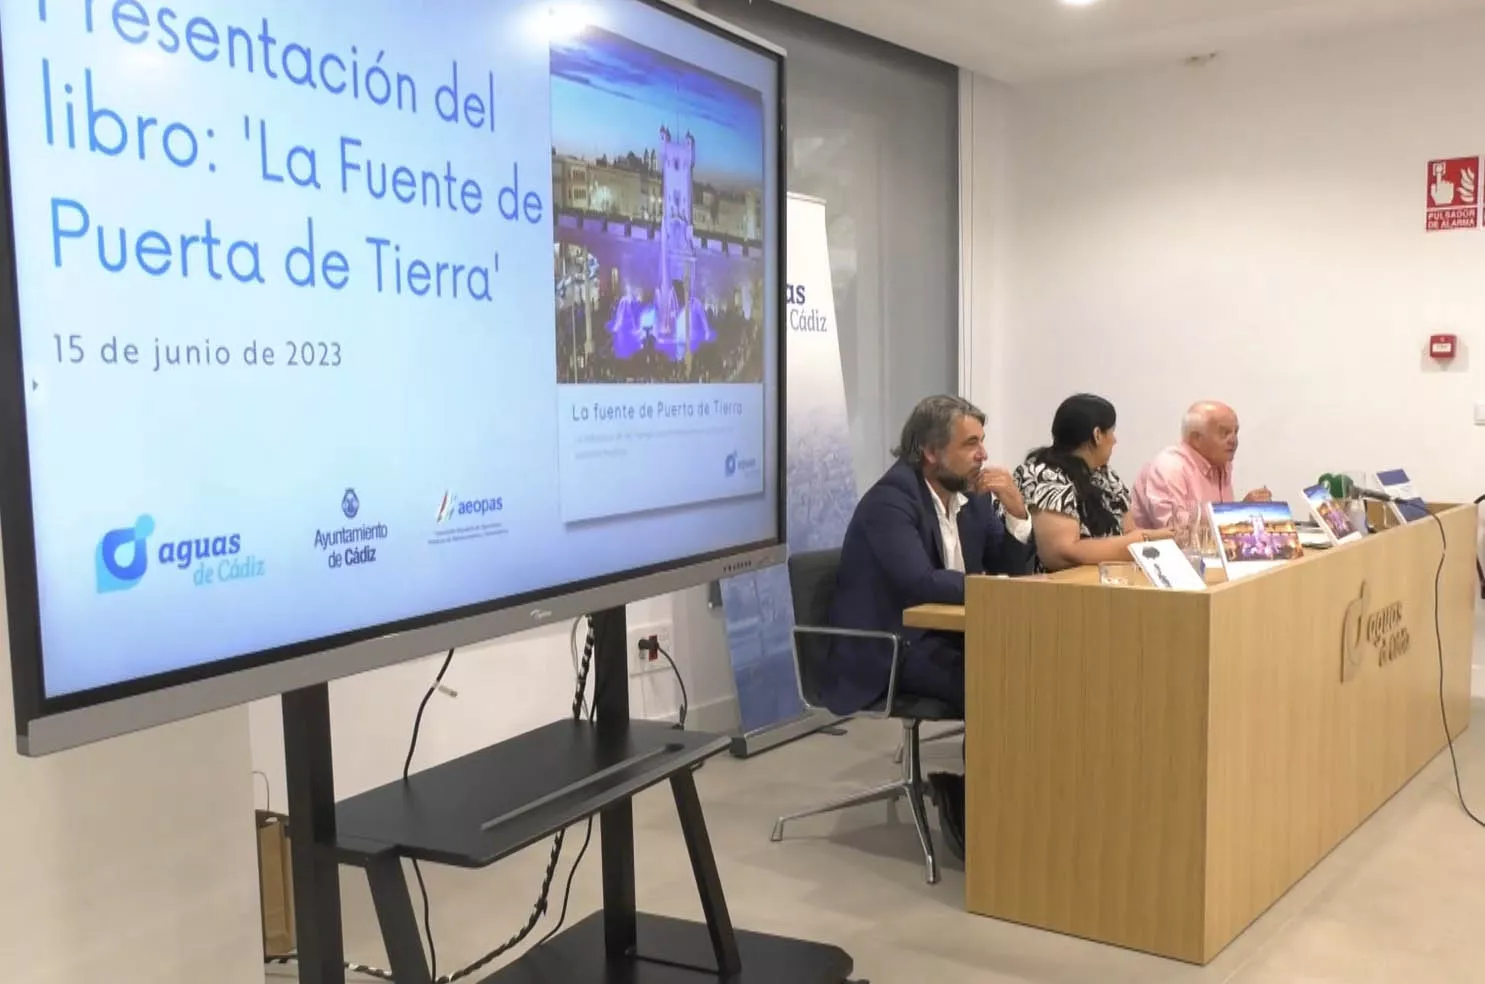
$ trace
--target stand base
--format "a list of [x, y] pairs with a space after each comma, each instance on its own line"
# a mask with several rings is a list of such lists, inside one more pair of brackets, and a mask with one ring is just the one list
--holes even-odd
[[731, 742], [730, 751], [733, 757], [744, 759], [814, 733], [845, 734], [837, 726], [849, 718], [822, 710], [806, 710], [802, 715], [749, 732], [734, 735]]
[[[721, 980], [705, 924], [642, 913], [638, 915], [638, 954], [611, 960], [605, 957], [604, 915], [598, 911], [485, 980], [480, 984], [715, 984]], [[737, 930], [736, 938], [743, 971], [726, 979], [726, 984], [843, 984], [853, 971], [853, 959], [841, 949], [824, 944]]]

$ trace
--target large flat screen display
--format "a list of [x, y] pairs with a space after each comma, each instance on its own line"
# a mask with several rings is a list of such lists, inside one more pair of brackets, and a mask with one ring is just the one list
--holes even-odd
[[[779, 444], [782, 288], [781, 54], [658, 0], [0, 0], [6, 190], [0, 344], [4, 407], [3, 533], [17, 711], [23, 748], [36, 752], [442, 648], [450, 622], [465, 641], [528, 626], [567, 611], [628, 600], [706, 578], [745, 555], [771, 560], [781, 543]], [[90, 727], [75, 713], [165, 691], [172, 705]], [[35, 733], [60, 714], [81, 738]]]

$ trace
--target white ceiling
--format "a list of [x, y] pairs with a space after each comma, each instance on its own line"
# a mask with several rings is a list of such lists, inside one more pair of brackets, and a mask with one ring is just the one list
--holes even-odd
[[783, 4], [1012, 83], [1170, 61], [1266, 42], [1364, 29], [1470, 11], [1485, 11], [1485, 0], [1103, 0], [1087, 7], [1070, 7], [1056, 0], [778, 0]]

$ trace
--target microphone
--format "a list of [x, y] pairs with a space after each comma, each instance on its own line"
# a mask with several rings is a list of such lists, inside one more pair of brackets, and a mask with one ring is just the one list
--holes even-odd
[[1398, 498], [1387, 493], [1359, 486], [1352, 486], [1349, 490], [1350, 494], [1355, 497], [1388, 503], [1401, 502]]

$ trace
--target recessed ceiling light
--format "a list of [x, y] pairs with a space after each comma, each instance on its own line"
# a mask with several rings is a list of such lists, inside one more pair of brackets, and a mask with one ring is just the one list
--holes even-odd
[[1064, 5], [1077, 7], [1088, 6], [1098, 2], [1098, 0], [1060, 0]]

